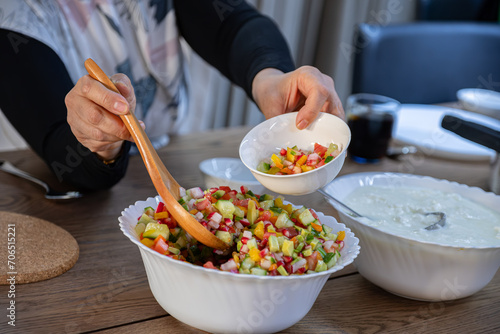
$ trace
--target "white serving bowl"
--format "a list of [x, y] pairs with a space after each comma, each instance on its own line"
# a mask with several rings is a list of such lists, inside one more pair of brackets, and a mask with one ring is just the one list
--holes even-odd
[[[431, 301], [453, 300], [470, 296], [485, 287], [492, 279], [500, 266], [500, 246], [476, 247], [468, 245], [454, 247], [438, 243], [418, 241], [382, 231], [363, 222], [365, 218], [356, 218], [348, 214], [337, 203], [330, 201], [339, 213], [341, 221], [353, 230], [360, 240], [360, 245], [363, 250], [354, 262], [360, 274], [376, 285], [394, 294], [412, 299]], [[428, 177], [394, 173], [356, 173], [339, 177], [325, 188], [326, 192], [341, 201], [357, 188], [365, 186], [387, 186], [420, 187], [446, 192], [451, 192], [499, 212], [500, 204], [500, 196], [475, 188], [453, 182]]]
[[498, 119], [500, 119], [500, 92], [490, 90], [475, 88], [468, 88], [466, 89], [462, 89], [457, 92], [457, 98], [462, 104], [465, 109]]
[[121, 231], [139, 248], [143, 260], [151, 291], [159, 304], [173, 317], [189, 325], [205, 331], [219, 333], [270, 333], [286, 329], [302, 319], [309, 311], [330, 275], [353, 262], [359, 252], [359, 241], [351, 231], [332, 217], [317, 213], [322, 223], [329, 225], [336, 231], [344, 230], [346, 232], [345, 245], [341, 253], [341, 257], [336, 265], [329, 270], [315, 274], [283, 276], [261, 276], [236, 274], [209, 269], [172, 259], [156, 252], [141, 243], [134, 229], [138, 218], [147, 206], [155, 207], [160, 200], [158, 196], [144, 201], [139, 201], [125, 209], [118, 219]]
[[206, 188], [218, 187], [223, 186], [228, 186], [232, 189], [239, 190], [241, 186], [245, 186], [255, 194], [262, 194], [265, 188], [258, 182], [248, 168], [242, 163], [240, 159], [234, 158], [227, 158], [221, 157], [219, 158], [214, 158], [205, 160], [200, 163], [199, 167], [203, 175]]
[[[344, 121], [337, 117], [330, 114], [321, 113], [307, 129], [298, 130], [295, 123], [297, 112], [280, 115], [264, 121], [249, 131], [240, 144], [239, 152], [241, 160], [247, 166], [258, 181], [268, 189], [280, 194], [293, 195], [303, 195], [311, 193], [331, 182], [337, 175], [342, 167], [345, 160], [347, 148], [351, 139], [350, 129]], [[262, 161], [270, 158], [273, 153], [277, 153], [282, 148], [296, 146], [301, 149], [312, 151], [314, 147], [314, 142], [326, 146], [332, 143], [338, 144], [342, 151], [340, 155], [325, 165], [305, 173], [289, 175], [271, 175], [256, 170], [258, 164]]]

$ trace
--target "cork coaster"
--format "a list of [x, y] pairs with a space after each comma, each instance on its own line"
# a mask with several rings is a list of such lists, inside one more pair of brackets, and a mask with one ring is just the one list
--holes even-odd
[[75, 264], [79, 256], [79, 248], [77, 242], [67, 231], [56, 225], [47, 221], [27, 215], [0, 211], [0, 285], [30, 283], [49, 279], [63, 274]]

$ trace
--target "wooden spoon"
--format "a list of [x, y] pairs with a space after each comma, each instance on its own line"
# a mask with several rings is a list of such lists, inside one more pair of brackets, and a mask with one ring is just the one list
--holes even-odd
[[[162, 162], [146, 134], [140, 125], [134, 113], [130, 112], [125, 115], [120, 116], [135, 141], [150, 177], [158, 193], [162, 198], [169, 211], [181, 226], [193, 237], [200, 242], [210, 247], [223, 250], [230, 246], [218, 238], [204, 227], [188, 212], [179, 204], [180, 194], [180, 186], [168, 171]], [[105, 87], [118, 93], [119, 91], [114, 84], [93, 60], [89, 58], [85, 62], [85, 67], [92, 78], [102, 83]]]

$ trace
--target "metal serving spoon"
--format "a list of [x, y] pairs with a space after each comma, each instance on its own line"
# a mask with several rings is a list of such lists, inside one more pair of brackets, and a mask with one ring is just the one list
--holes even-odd
[[[218, 238], [204, 227], [187, 211], [182, 207], [178, 201], [180, 198], [180, 186], [168, 171], [150, 141], [137, 119], [134, 113], [130, 112], [125, 115], [120, 116], [122, 120], [131, 134], [136, 144], [148, 172], [157, 192], [162, 198], [169, 211], [183, 228], [194, 238], [200, 242], [210, 247], [218, 249], [225, 249], [230, 246]], [[85, 62], [85, 66], [90, 76], [101, 83], [110, 90], [120, 93], [114, 84], [93, 60], [89, 58]]]
[[[438, 221], [424, 228], [427, 230], [435, 230], [444, 227], [446, 222], [446, 214], [443, 212], [427, 212], [422, 214], [425, 216], [431, 215], [435, 215], [438, 217]], [[323, 189], [319, 189], [318, 192], [319, 192], [325, 197], [335, 202], [344, 208], [351, 212], [351, 214], [357, 217], [364, 217], [334, 197], [328, 193]], [[370, 217], [365, 217], [368, 218]]]
[[0, 170], [25, 179], [35, 183], [43, 187], [46, 191], [45, 198], [52, 200], [67, 200], [74, 199], [82, 197], [82, 195], [79, 191], [59, 192], [54, 190], [46, 183], [19, 169], [7, 161], [0, 160]]

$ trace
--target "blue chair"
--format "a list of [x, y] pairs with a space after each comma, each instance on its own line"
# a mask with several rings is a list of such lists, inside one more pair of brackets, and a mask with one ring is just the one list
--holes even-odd
[[456, 101], [456, 91], [463, 88], [480, 88], [500, 91], [500, 25], [495, 23], [445, 22], [415, 22], [417, 23], [397, 24], [384, 26], [367, 24], [359, 24], [355, 44], [352, 93], [373, 93], [391, 97], [403, 103], [415, 103], [430, 104]]

